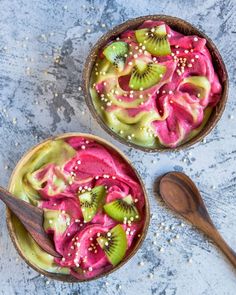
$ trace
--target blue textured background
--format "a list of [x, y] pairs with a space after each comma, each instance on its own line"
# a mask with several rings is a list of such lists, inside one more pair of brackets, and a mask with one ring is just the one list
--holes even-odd
[[[171, 170], [183, 170], [197, 182], [215, 223], [230, 245], [236, 249], [236, 202], [235, 198], [236, 176], [235, 168], [236, 164], [235, 96], [236, 16], [236, 0], [192, 0], [146, 1], [136, 0], [104, 1], [0, 0], [0, 134], [1, 138], [0, 155], [0, 183], [5, 187], [16, 163], [28, 148], [51, 135], [67, 131], [77, 131], [90, 132], [103, 137], [114, 143], [128, 155], [144, 178], [151, 203], [152, 218], [148, 237], [136, 256], [124, 267], [108, 277], [90, 283], [76, 284], [69, 284], [48, 280], [29, 268], [17, 254], [8, 236], [5, 220], [5, 207], [0, 203], [0, 294], [87, 294], [126, 294], [199, 295], [228, 294], [232, 295], [236, 294], [236, 277], [232, 267], [213, 244], [187, 224], [180, 225], [180, 220], [171, 214], [155, 196], [153, 185], [155, 178], [164, 172]], [[188, 150], [176, 153], [150, 155], [127, 148], [110, 138], [91, 117], [86, 107], [83, 95], [79, 87], [81, 83], [81, 71], [90, 47], [101, 35], [113, 26], [132, 17], [154, 13], [174, 15], [188, 20], [211, 37], [218, 47], [226, 63], [230, 77], [230, 95], [226, 110], [218, 126], [203, 142]], [[55, 66], [53, 62], [60, 54], [64, 55], [64, 67]]]

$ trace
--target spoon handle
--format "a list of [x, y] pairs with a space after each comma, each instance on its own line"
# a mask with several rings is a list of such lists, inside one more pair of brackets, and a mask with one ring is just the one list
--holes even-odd
[[230, 261], [235, 268], [236, 268], [236, 252], [233, 251], [233, 250], [226, 242], [216, 228], [213, 226], [209, 232], [207, 233], [208, 235], [215, 243], [221, 250], [226, 256]]
[[0, 187], [0, 199], [4, 202], [6, 206], [14, 212], [14, 213], [21, 221], [25, 226], [34, 221], [34, 224], [36, 221], [41, 223], [43, 211], [41, 209], [34, 206], [22, 200], [15, 197], [9, 192], [2, 187]]
[[0, 198], [11, 211], [18, 217], [25, 228], [40, 247], [53, 256], [59, 258], [62, 256], [56, 252], [54, 245], [48, 235], [45, 231], [43, 227], [43, 222], [44, 218], [42, 209], [32, 205], [22, 200], [15, 197], [9, 192], [2, 187], [0, 187]]

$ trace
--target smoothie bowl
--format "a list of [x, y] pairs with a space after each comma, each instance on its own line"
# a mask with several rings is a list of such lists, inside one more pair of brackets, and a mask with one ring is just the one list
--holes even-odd
[[12, 175], [8, 190], [18, 197], [44, 210], [44, 229], [52, 238], [55, 248], [62, 258], [55, 258], [43, 251], [31, 237], [11, 211], [7, 209], [7, 223], [11, 238], [18, 252], [29, 265], [39, 272], [51, 278], [69, 282], [86, 281], [97, 278], [112, 272], [128, 261], [137, 251], [145, 237], [149, 223], [149, 204], [142, 180], [126, 157], [113, 146], [100, 138], [88, 134], [68, 133], [45, 141], [36, 146], [23, 156], [16, 167]]
[[103, 36], [92, 49], [85, 64], [84, 75], [84, 89], [87, 104], [92, 114], [106, 131], [121, 142], [133, 147], [150, 152], [174, 150], [190, 146], [199, 141], [210, 132], [222, 115], [226, 103], [228, 91], [228, 81], [227, 72], [223, 61], [216, 47], [208, 37], [190, 24], [178, 18], [160, 15], [146, 16], [130, 20], [116, 27]]

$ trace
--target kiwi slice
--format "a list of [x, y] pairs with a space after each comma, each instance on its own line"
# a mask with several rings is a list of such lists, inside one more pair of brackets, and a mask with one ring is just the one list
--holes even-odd
[[123, 222], [125, 219], [130, 220], [139, 220], [140, 218], [139, 212], [138, 211], [133, 201], [133, 199], [131, 195], [129, 195], [121, 199], [118, 199], [114, 201], [104, 205], [104, 207], [103, 207], [106, 213], [107, 214], [114, 219], [120, 222]]
[[136, 60], [135, 65], [133, 69], [129, 83], [129, 87], [134, 90], [144, 90], [151, 87], [156, 84], [161, 80], [164, 75], [166, 71], [166, 67], [163, 65], [158, 64], [151, 62], [147, 63], [142, 60]]
[[135, 35], [138, 42], [145, 46], [146, 50], [150, 52], [152, 54], [158, 56], [165, 56], [171, 53], [170, 43], [169, 43], [165, 25], [161, 25], [156, 27], [151, 28], [147, 28], [138, 30], [135, 31]]
[[126, 58], [125, 55], [128, 54], [129, 49], [129, 45], [127, 43], [120, 41], [116, 42], [114, 42], [109, 45], [104, 49], [103, 53], [107, 59], [109, 61], [120, 71], [122, 71], [124, 68]]
[[120, 262], [124, 257], [126, 253], [127, 247], [127, 241], [126, 234], [124, 230], [120, 224], [118, 224], [109, 231], [106, 235], [107, 236], [102, 236], [97, 238], [97, 241], [99, 245], [104, 251], [108, 259], [113, 266], [115, 266], [120, 263]]
[[84, 222], [88, 222], [92, 220], [98, 210], [101, 206], [106, 194], [106, 191], [104, 186], [98, 186], [89, 191], [88, 191], [80, 195], [79, 196], [80, 204], [84, 220]]

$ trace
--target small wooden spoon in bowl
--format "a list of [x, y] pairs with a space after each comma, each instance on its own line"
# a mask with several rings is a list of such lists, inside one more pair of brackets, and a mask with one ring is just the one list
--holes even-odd
[[195, 226], [202, 231], [216, 243], [216, 244], [228, 258], [230, 260], [234, 267], [236, 267], [236, 254], [229, 246], [222, 237], [214, 225], [211, 219], [205, 206], [199, 191], [196, 186], [193, 182], [188, 176], [183, 173], [179, 172], [171, 172], [164, 175], [161, 179], [159, 183], [159, 191], [161, 196], [169, 208], [171, 209], [185, 218], [189, 221]]
[[38, 245], [49, 254], [60, 259], [61, 255], [56, 252], [54, 245], [51, 239], [45, 231], [43, 227], [44, 217], [44, 213], [43, 209], [34, 206], [20, 199], [15, 197], [10, 193], [6, 190], [0, 186], [0, 198], [12, 212], [16, 215]]

